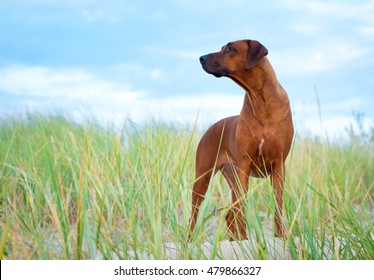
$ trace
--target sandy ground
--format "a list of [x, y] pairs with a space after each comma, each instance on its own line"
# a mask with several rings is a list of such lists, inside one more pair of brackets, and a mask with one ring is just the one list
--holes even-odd
[[[195, 244], [193, 249], [189, 244], [185, 250], [194, 251], [200, 251], [201, 254], [199, 259], [214, 259], [235, 260], [256, 259], [261, 251], [261, 247], [254, 238], [249, 240], [239, 241], [230, 241], [226, 240], [219, 242], [214, 246], [209, 242], [202, 243], [198, 249]], [[267, 258], [270, 259], [292, 259], [290, 254], [286, 249], [287, 247], [284, 240], [279, 238], [275, 238], [272, 233], [268, 235], [266, 235], [262, 247], [266, 246]], [[163, 251], [164, 259], [175, 260], [180, 259], [177, 252], [181, 252], [181, 244], [169, 242], [163, 244]], [[154, 256], [149, 253], [142, 251], [129, 251], [128, 254], [130, 258], [137, 259], [146, 259], [144, 260], [154, 259]]]

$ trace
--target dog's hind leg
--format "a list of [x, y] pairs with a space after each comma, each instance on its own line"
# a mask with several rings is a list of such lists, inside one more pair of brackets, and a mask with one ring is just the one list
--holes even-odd
[[227, 160], [226, 153], [227, 144], [229, 141], [229, 137], [234, 133], [226, 133], [224, 128], [227, 121], [231, 121], [231, 124], [235, 118], [231, 117], [231, 118], [221, 120], [210, 127], [203, 136], [198, 145], [196, 156], [196, 178], [192, 192], [192, 211], [189, 223], [191, 234], [195, 227], [199, 211], [199, 210], [209, 186], [211, 178], [219, 171], [223, 169], [223, 166]]
[[194, 230], [196, 223], [200, 207], [205, 197], [209, 184], [212, 174], [212, 169], [204, 174], [197, 178], [197, 179], [194, 184], [192, 192], [192, 207], [191, 211], [192, 211], [189, 223], [190, 225], [190, 229], [191, 233]]
[[189, 221], [190, 233], [194, 230], [199, 212], [200, 207], [204, 199], [210, 183], [211, 178], [215, 175], [215, 173], [221, 169], [221, 166], [217, 156], [219, 143], [214, 134], [212, 138], [212, 129], [204, 135], [199, 144], [196, 155], [196, 177], [192, 192], [192, 203], [191, 216]]

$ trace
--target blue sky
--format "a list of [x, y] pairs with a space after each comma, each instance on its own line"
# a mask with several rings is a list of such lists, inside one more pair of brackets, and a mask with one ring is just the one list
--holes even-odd
[[[151, 116], [192, 123], [199, 112], [199, 123], [205, 124], [240, 112], [244, 91], [227, 78], [218, 79], [205, 73], [197, 60], [200, 55], [217, 51], [227, 42], [239, 39], [257, 39], [269, 49], [268, 56], [276, 71], [279, 80], [288, 93], [291, 101], [294, 119], [300, 134], [306, 129], [315, 134], [343, 132], [348, 123], [353, 121], [352, 112], [360, 112], [365, 114], [364, 124], [367, 129], [373, 125], [374, 115], [374, 1], [324, 1], [320, 0], [300, 1], [255, 1], [233, 0], [229, 1], [197, 0], [180, 1], [174, 0], [157, 1], [33, 0], [2, 0], [0, 6], [0, 115], [17, 114], [26, 110], [48, 112], [62, 110], [78, 117], [90, 113], [100, 119], [120, 122], [128, 116], [139, 123]], [[319, 118], [316, 91], [321, 105], [322, 126]]]

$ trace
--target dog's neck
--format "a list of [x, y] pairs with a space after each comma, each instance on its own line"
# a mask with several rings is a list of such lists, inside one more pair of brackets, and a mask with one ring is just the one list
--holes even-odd
[[233, 80], [246, 91], [246, 96], [241, 114], [253, 116], [258, 119], [270, 118], [275, 113], [283, 110], [289, 107], [289, 103], [287, 95], [279, 83], [276, 76], [275, 72], [268, 59], [265, 56], [258, 64], [242, 73], [229, 76]]

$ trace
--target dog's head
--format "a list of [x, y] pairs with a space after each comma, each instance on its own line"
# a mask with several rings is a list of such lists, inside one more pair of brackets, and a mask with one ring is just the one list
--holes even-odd
[[213, 75], [216, 77], [229, 76], [233, 74], [238, 71], [242, 71], [245, 69], [250, 69], [261, 61], [261, 59], [267, 55], [268, 51], [262, 44], [257, 41], [253, 40], [240, 40], [238, 41], [232, 42], [222, 47], [221, 51], [214, 53], [208, 54], [200, 57], [200, 61], [204, 70], [208, 73]]

